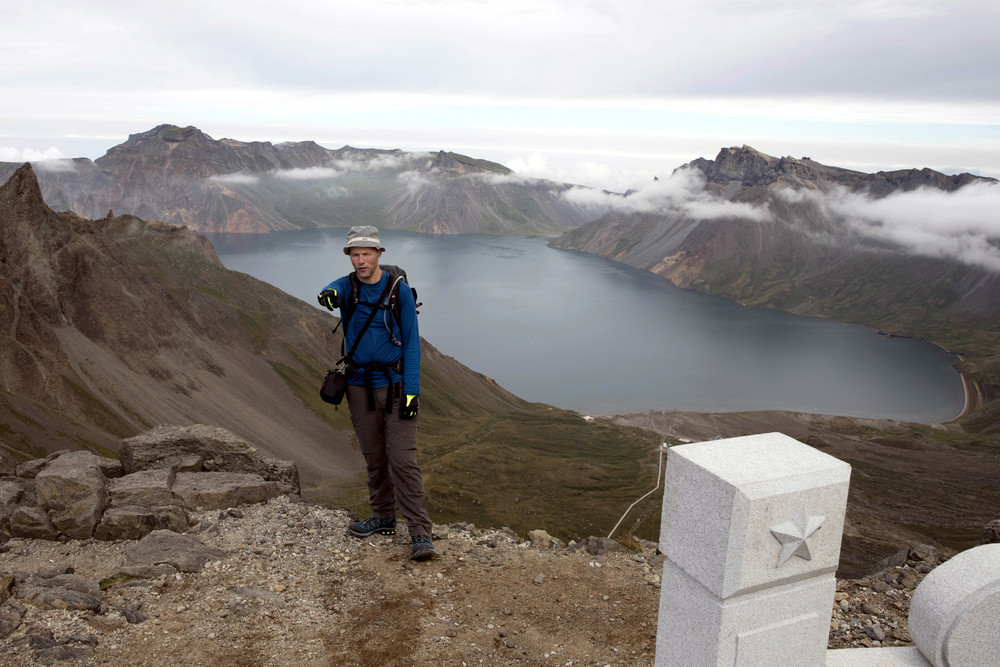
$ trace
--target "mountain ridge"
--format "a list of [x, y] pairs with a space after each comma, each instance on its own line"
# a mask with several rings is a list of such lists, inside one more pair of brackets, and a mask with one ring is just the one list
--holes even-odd
[[[196, 128], [165, 124], [134, 134], [93, 161], [83, 158], [40, 163], [38, 175], [45, 198], [53, 207], [90, 218], [100, 217], [110, 210], [207, 232], [262, 233], [277, 230], [366, 224], [431, 233], [555, 234], [589, 219], [584, 211], [558, 197], [569, 185], [518, 177], [503, 165], [450, 152], [425, 153], [350, 147], [329, 150], [312, 141], [278, 143], [215, 139]], [[0, 180], [5, 180], [17, 165], [0, 163]]]

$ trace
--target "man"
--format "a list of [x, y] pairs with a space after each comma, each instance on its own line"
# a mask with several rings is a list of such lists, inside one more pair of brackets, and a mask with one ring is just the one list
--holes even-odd
[[[411, 289], [379, 266], [380, 256], [385, 250], [380, 241], [378, 228], [370, 226], [355, 226], [349, 230], [344, 253], [350, 257], [355, 272], [331, 282], [318, 295], [319, 303], [332, 311], [340, 307], [344, 324], [344, 343], [349, 357], [347, 397], [352, 422], [367, 464], [370, 518], [349, 524], [348, 531], [360, 539], [374, 534], [395, 535], [397, 505], [406, 520], [412, 544], [411, 560], [426, 560], [437, 556], [431, 538], [432, 523], [426, 511], [422, 474], [416, 460], [416, 439], [419, 398], [420, 345], [415, 301]], [[388, 305], [393, 294], [398, 294], [398, 314]]]

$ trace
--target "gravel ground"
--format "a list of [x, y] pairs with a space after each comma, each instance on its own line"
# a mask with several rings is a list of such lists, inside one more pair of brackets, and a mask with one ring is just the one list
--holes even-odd
[[[146, 579], [116, 576], [126, 565], [133, 542], [72, 541], [63, 543], [13, 539], [0, 547], [0, 601], [11, 596], [0, 608], [0, 622], [21, 615], [16, 629], [0, 642], [0, 665], [76, 664], [131, 665], [653, 665], [662, 558], [650, 542], [600, 553], [591, 540], [571, 548], [539, 547], [506, 530], [480, 530], [470, 525], [435, 526], [437, 559], [411, 563], [405, 527], [393, 537], [353, 538], [346, 533], [349, 513], [281, 498], [262, 505], [199, 514], [195, 538], [226, 553], [206, 562], [199, 572], [162, 572]], [[839, 582], [830, 647], [910, 644], [905, 624], [910, 592], [923, 574], [905, 564], [864, 580]], [[97, 607], [75, 609], [71, 596], [25, 596], [31, 582], [46, 579], [94, 592], [101, 581]]]

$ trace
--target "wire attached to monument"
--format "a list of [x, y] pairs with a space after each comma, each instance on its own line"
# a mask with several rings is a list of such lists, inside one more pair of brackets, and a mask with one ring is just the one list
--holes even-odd
[[659, 489], [663, 473], [663, 460], [664, 454], [667, 450], [668, 446], [666, 442], [662, 442], [658, 449], [659, 455], [659, 460], [656, 486], [638, 499], [629, 506], [609, 533], [606, 539], [611, 539], [612, 535], [618, 528], [630, 511], [638, 504]]

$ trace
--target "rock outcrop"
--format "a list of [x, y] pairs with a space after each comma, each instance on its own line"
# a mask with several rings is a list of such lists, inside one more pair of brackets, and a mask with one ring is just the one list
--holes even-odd
[[15, 475], [0, 476], [0, 540], [16, 537], [43, 539], [139, 539], [155, 531], [184, 532], [190, 526], [189, 511], [223, 509], [266, 501], [280, 495], [298, 496], [300, 490], [298, 472], [295, 463], [262, 457], [253, 446], [224, 429], [202, 425], [188, 426], [161, 426], [122, 442], [119, 462], [84, 451], [64, 451], [15, 467]]

